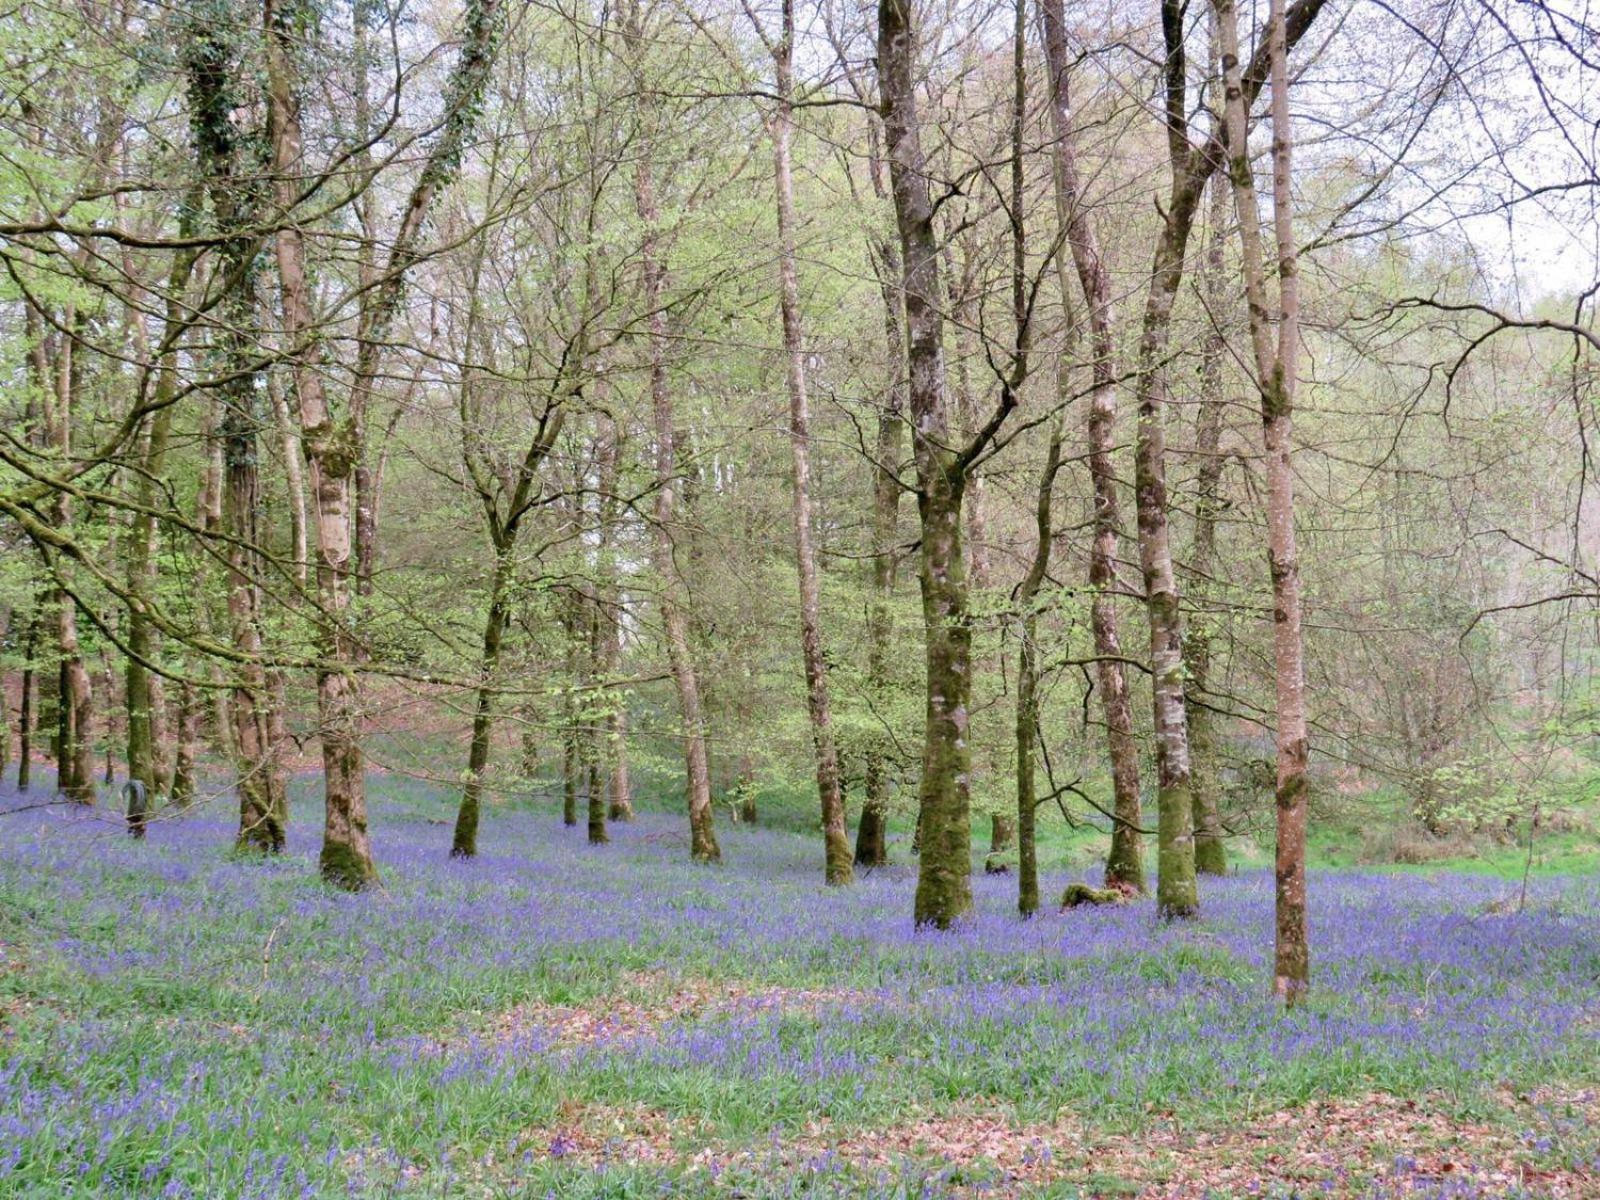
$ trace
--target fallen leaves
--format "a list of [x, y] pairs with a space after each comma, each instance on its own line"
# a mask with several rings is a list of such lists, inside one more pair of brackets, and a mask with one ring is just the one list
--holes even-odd
[[1449, 1188], [1452, 1195], [1491, 1197], [1515, 1194], [1562, 1200], [1591, 1200], [1600, 1195], [1600, 1172], [1544, 1150], [1517, 1127], [1540, 1122], [1540, 1114], [1559, 1109], [1592, 1134], [1600, 1131], [1600, 1094], [1549, 1090], [1504, 1100], [1510, 1107], [1491, 1122], [1452, 1118], [1435, 1098], [1419, 1101], [1375, 1093], [1353, 1099], [1321, 1101], [1264, 1115], [1250, 1126], [1196, 1129], [1168, 1120], [1134, 1134], [1113, 1134], [1088, 1127], [1076, 1114], [1064, 1113], [1052, 1122], [1018, 1123], [998, 1109], [975, 1107], [917, 1117], [880, 1129], [846, 1129], [826, 1120], [809, 1122], [804, 1130], [742, 1145], [706, 1140], [696, 1121], [651, 1109], [593, 1105], [574, 1107], [554, 1128], [527, 1131], [522, 1143], [587, 1166], [608, 1162], [704, 1169], [715, 1174], [737, 1166], [770, 1174], [799, 1173], [825, 1161], [869, 1172], [913, 1161], [941, 1169], [955, 1190], [992, 1197], [1020, 1196], [1042, 1184], [1073, 1184], [1084, 1197], [1138, 1196], [1146, 1200], [1208, 1200], [1252, 1196], [1409, 1197]]

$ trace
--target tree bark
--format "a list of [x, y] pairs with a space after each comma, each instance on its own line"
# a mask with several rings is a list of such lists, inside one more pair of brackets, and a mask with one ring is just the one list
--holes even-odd
[[1294, 237], [1292, 199], [1292, 136], [1288, 92], [1288, 44], [1284, 0], [1271, 0], [1266, 37], [1270, 62], [1274, 225], [1278, 285], [1276, 313], [1269, 309], [1265, 252], [1248, 145], [1248, 117], [1239, 60], [1239, 31], [1233, 0], [1214, 0], [1222, 52], [1229, 156], [1228, 165], [1240, 230], [1244, 280], [1261, 408], [1268, 488], [1267, 513], [1269, 566], [1273, 591], [1277, 754], [1275, 896], [1276, 922], [1274, 990], [1288, 1007], [1302, 999], [1309, 987], [1305, 849], [1309, 746], [1304, 677], [1301, 593], [1294, 519], [1292, 419], [1297, 377], [1299, 306], [1297, 247]]
[[1223, 275], [1227, 190], [1222, 176], [1213, 179], [1206, 262], [1202, 284], [1212, 325], [1203, 347], [1195, 450], [1199, 461], [1196, 478], [1195, 519], [1190, 567], [1192, 574], [1191, 603], [1197, 614], [1190, 627], [1187, 647], [1188, 677], [1186, 687], [1191, 736], [1197, 872], [1223, 876], [1227, 871], [1225, 842], [1221, 822], [1217, 719], [1206, 700], [1213, 661], [1212, 638], [1215, 613], [1209, 603], [1216, 564], [1216, 535], [1221, 506], [1220, 488], [1223, 460], [1220, 449], [1223, 418], [1222, 369], [1226, 345], [1220, 322], [1226, 307]]
[[[94, 775], [92, 732], [92, 682], [83, 661], [77, 625], [76, 601], [65, 586], [55, 588], [58, 663], [57, 702], [57, 790], [71, 802], [93, 806], [97, 797]], [[53, 362], [48, 361], [42, 340], [36, 340], [30, 358], [36, 382], [54, 398], [48, 414], [49, 445], [64, 463], [71, 458], [73, 413], [80, 373], [73, 337], [60, 336]], [[55, 498], [54, 519], [57, 529], [70, 529], [73, 518], [72, 501], [64, 491]], [[71, 303], [62, 319], [62, 329], [77, 329], [80, 319]], [[30, 305], [28, 315], [37, 320]]]
[[18, 723], [18, 744], [19, 756], [17, 772], [17, 785], [19, 792], [25, 792], [30, 788], [34, 718], [33, 705], [35, 686], [35, 673], [34, 658], [38, 645], [41, 614], [36, 611], [30, 621], [25, 641]]
[[790, 407], [790, 440], [792, 467], [792, 508], [800, 602], [801, 641], [824, 843], [826, 884], [847, 885], [853, 878], [852, 856], [846, 833], [844, 802], [822, 643], [818, 573], [812, 530], [809, 407], [796, 261], [796, 240], [791, 158], [793, 79], [792, 62], [794, 31], [793, 0], [783, 0], [781, 37], [772, 47], [778, 98], [772, 126], [779, 253], [779, 300]]
[[[640, 249], [644, 305], [646, 313], [649, 383], [655, 438], [656, 491], [653, 514], [654, 557], [661, 587], [659, 603], [671, 673], [676, 687], [683, 730], [687, 804], [691, 836], [691, 857], [700, 862], [719, 862], [722, 854], [715, 835], [701, 686], [690, 636], [686, 590], [675, 556], [674, 536], [678, 496], [677, 433], [667, 373], [668, 334], [664, 295], [665, 277], [659, 237], [661, 218], [655, 194], [653, 118], [648, 115], [642, 87], [637, 101], [645, 128], [634, 176], [636, 211], [645, 232]], [[626, 31], [630, 50], [636, 57], [642, 54], [643, 33], [637, 2], [627, 8]]]
[[[599, 569], [602, 580], [597, 618], [601, 629], [601, 669], [609, 681], [619, 677], [622, 666], [622, 591], [611, 549], [615, 536], [619, 500], [616, 493], [620, 451], [618, 425], [608, 416], [603, 416], [599, 453]], [[607, 817], [613, 821], [632, 821], [633, 812], [627, 741], [628, 718], [626, 696], [613, 697], [607, 715]]]
[[360, 728], [360, 702], [355, 669], [360, 654], [348, 626], [351, 569], [350, 494], [354, 458], [349, 429], [335, 421], [324, 393], [303, 233], [293, 219], [302, 150], [298, 86], [292, 69], [294, 38], [290, 18], [276, 0], [264, 0], [273, 176], [281, 226], [275, 238], [285, 339], [291, 350], [300, 428], [316, 515], [316, 577], [322, 629], [317, 680], [319, 727], [324, 773], [325, 817], [320, 869], [325, 880], [341, 888], [358, 891], [377, 879], [368, 834]]
[[920, 856], [914, 908], [915, 924], [946, 928], [971, 907], [969, 702], [971, 682], [971, 631], [968, 622], [962, 512], [967, 462], [952, 448], [943, 359], [938, 252], [916, 102], [913, 35], [909, 0], [879, 0], [877, 33], [879, 88], [902, 258], [903, 290], [908, 329], [909, 401], [919, 489], [918, 504], [922, 538], [919, 569], [926, 647], [926, 717], [922, 777], [919, 789]]
[[1062, 0], [1040, 0], [1047, 69], [1050, 73], [1054, 179], [1057, 210], [1084, 298], [1090, 337], [1092, 382], [1087, 433], [1094, 506], [1089, 578], [1092, 591], [1091, 624], [1097, 661], [1095, 671], [1105, 723], [1114, 794], [1112, 840], [1105, 870], [1106, 885], [1143, 892], [1145, 888], [1138, 755], [1114, 594], [1121, 518], [1114, 461], [1117, 419], [1115, 313], [1109, 276], [1095, 229], [1083, 204], [1077, 163], [1076, 136], [1069, 91], [1070, 67]]
[[1035, 509], [1036, 538], [1034, 552], [1028, 571], [1017, 591], [1017, 606], [1023, 617], [1017, 683], [1015, 731], [1018, 871], [1018, 909], [1024, 918], [1032, 917], [1039, 907], [1036, 831], [1037, 792], [1035, 781], [1035, 747], [1038, 737], [1037, 702], [1038, 667], [1036, 642], [1038, 615], [1035, 606], [1036, 595], [1048, 571], [1052, 548], [1053, 486], [1061, 465], [1062, 430], [1059, 419], [1052, 427], [1044, 469], [1041, 473]]
[[[874, 450], [870, 570], [871, 595], [867, 623], [867, 691], [876, 703], [883, 699], [887, 691], [894, 624], [892, 605], [897, 573], [895, 542], [898, 528], [900, 493], [899, 469], [903, 450], [906, 404], [905, 343], [900, 255], [892, 238], [880, 241], [874, 264], [880, 276], [889, 380], [878, 414]], [[889, 777], [883, 738], [873, 738], [865, 752], [865, 794], [855, 847], [854, 862], [867, 867], [887, 865], [887, 800]], [[877, 164], [874, 160], [874, 181], [877, 185]]]
[[[167, 348], [159, 361], [148, 366], [155, 379], [153, 400], [157, 407], [140, 446], [141, 467], [135, 493], [140, 509], [132, 515], [127, 571], [129, 596], [124, 691], [127, 720], [126, 750], [129, 779], [141, 782], [152, 805], [170, 786], [164, 760], [164, 694], [159, 676], [148, 667], [157, 645], [147, 607], [154, 602], [157, 581], [156, 558], [159, 531], [154, 513], [158, 480], [163, 479], [178, 378], [175, 349]], [[183, 319], [183, 298], [196, 258], [192, 252], [176, 255], [167, 281], [162, 346]], [[134, 316], [133, 327], [141, 359], [149, 363], [151, 350], [142, 315]]]
[[490, 601], [483, 634], [479, 665], [479, 685], [477, 690], [465, 782], [455, 825], [450, 854], [451, 858], [473, 858], [476, 854], [483, 777], [489, 762], [493, 715], [494, 678], [501, 654], [503, 635], [509, 616], [508, 592], [513, 558], [508, 547], [497, 546], [490, 588]]

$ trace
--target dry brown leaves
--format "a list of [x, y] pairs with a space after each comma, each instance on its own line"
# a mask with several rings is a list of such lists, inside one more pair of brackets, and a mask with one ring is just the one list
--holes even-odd
[[1164, 1122], [1129, 1136], [1091, 1130], [1069, 1113], [1050, 1123], [1019, 1124], [997, 1110], [980, 1108], [926, 1116], [882, 1129], [844, 1131], [825, 1121], [811, 1123], [802, 1133], [744, 1147], [704, 1140], [696, 1122], [644, 1108], [573, 1106], [554, 1129], [527, 1131], [523, 1144], [580, 1163], [616, 1162], [720, 1168], [741, 1164], [768, 1172], [799, 1171], [826, 1155], [868, 1170], [911, 1160], [980, 1169], [973, 1193], [1002, 1198], [1050, 1181], [1077, 1184], [1086, 1196], [1139, 1197], [1143, 1200], [1208, 1200], [1253, 1196], [1369, 1196], [1377, 1183], [1385, 1195], [1404, 1196], [1431, 1185], [1452, 1182], [1490, 1196], [1514, 1193], [1560, 1200], [1593, 1200], [1600, 1195], [1600, 1173], [1555, 1165], [1549, 1154], [1535, 1154], [1516, 1130], [1539, 1127], [1540, 1113], [1561, 1107], [1596, 1128], [1600, 1123], [1600, 1093], [1546, 1091], [1504, 1098], [1509, 1121], [1478, 1123], [1456, 1121], [1425, 1103], [1379, 1094], [1271, 1113], [1234, 1128], [1199, 1130]]
[[[494, 1016], [487, 1035], [495, 1041], [509, 1041], [528, 1031], [543, 1030], [559, 1046], [581, 1045], [601, 1041], [627, 1041], [657, 1036], [666, 1026], [729, 1016], [794, 1013], [813, 1014], [826, 1006], [877, 1002], [879, 998], [848, 989], [804, 989], [748, 985], [740, 982], [676, 977], [661, 971], [627, 972], [620, 988], [583, 1005], [557, 1005], [534, 1001], [523, 1002]], [[441, 1039], [441, 1046], [447, 1046], [460, 1039]]]

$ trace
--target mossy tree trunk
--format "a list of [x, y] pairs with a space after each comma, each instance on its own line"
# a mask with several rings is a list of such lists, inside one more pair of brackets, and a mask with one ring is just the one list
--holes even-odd
[[324, 826], [320, 868], [326, 881], [347, 890], [360, 890], [377, 879], [368, 834], [360, 730], [361, 714], [356, 669], [361, 654], [350, 629], [351, 585], [351, 479], [353, 464], [348, 428], [336, 421], [325, 396], [304, 235], [294, 217], [304, 163], [298, 82], [293, 67], [297, 37], [293, 17], [275, 0], [264, 1], [273, 174], [280, 227], [275, 236], [284, 336], [292, 351], [294, 382], [310, 494], [316, 511], [316, 585], [321, 621], [317, 683], [319, 727], [324, 777]]
[[939, 252], [918, 115], [912, 10], [908, 0], [879, 0], [877, 37], [879, 90], [902, 261], [902, 284], [908, 333], [908, 392], [921, 538], [919, 581], [922, 597], [926, 666], [925, 736], [919, 798], [919, 864], [913, 914], [916, 925], [947, 928], [971, 906], [969, 705], [971, 692], [971, 629], [968, 621], [962, 507], [969, 469], [1015, 406], [1015, 392], [1004, 386], [998, 408], [964, 447], [954, 447], [944, 371]]
[[509, 618], [508, 590], [512, 571], [512, 557], [507, 547], [496, 547], [496, 559], [490, 586], [490, 600], [483, 633], [478, 672], [479, 683], [476, 694], [465, 781], [453, 833], [450, 857], [469, 858], [476, 856], [483, 780], [489, 762], [493, 716], [494, 680], [500, 659], [504, 632]]

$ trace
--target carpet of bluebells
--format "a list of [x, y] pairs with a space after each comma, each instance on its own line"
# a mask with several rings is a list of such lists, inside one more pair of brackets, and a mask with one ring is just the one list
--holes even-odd
[[[109, 818], [48, 807], [0, 814], [0, 1195], [150, 1197], [617, 1196], [677, 1194], [670, 1173], [563, 1163], [564, 1141], [539, 1137], [578, 1105], [633, 1105], [685, 1119], [720, 1144], [768, 1145], [812, 1122], [864, 1129], [979, 1099], [1025, 1120], [1065, 1110], [1134, 1130], [1152, 1112], [1225, 1121], [1323, 1096], [1446, 1094], [1467, 1108], [1492, 1088], [1600, 1078], [1600, 881], [1535, 879], [1525, 912], [1505, 911], [1516, 886], [1469, 875], [1313, 874], [1314, 1000], [1286, 1017], [1270, 1002], [1271, 876], [1255, 872], [1207, 884], [1198, 923], [1165, 927], [1147, 904], [1016, 919], [1011, 879], [976, 877], [976, 915], [946, 935], [911, 930], [911, 870], [891, 866], [838, 891], [821, 887], [816, 839], [746, 827], [721, 829], [727, 866], [690, 865], [681, 817], [644, 813], [599, 849], [546, 813], [490, 812], [474, 863], [447, 860], [449, 794], [428, 784], [375, 779], [373, 828], [383, 887], [355, 898], [326, 890], [314, 877], [319, 805], [301, 784], [289, 853], [274, 862], [234, 857], [225, 803], [152, 825], [147, 842], [132, 843]], [[718, 1007], [702, 1019], [668, 1022], [654, 1035], [565, 1039], [561, 1027], [500, 1019], [521, 1004], [597, 1006], [628, 977], [723, 981], [838, 998], [801, 1006]], [[822, 1162], [805, 1179], [724, 1180], [728, 1195], [942, 1195], [962, 1182], [922, 1169], [865, 1176]], [[0, 810], [41, 798], [0, 791]]]

